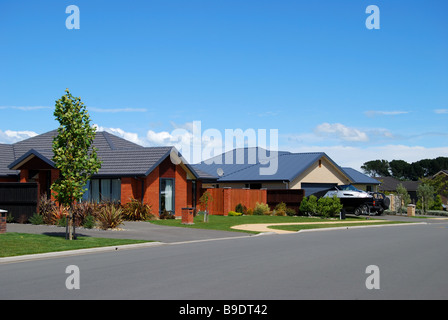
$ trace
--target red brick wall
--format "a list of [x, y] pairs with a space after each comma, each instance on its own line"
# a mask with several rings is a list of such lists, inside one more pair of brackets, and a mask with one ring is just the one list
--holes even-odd
[[177, 216], [181, 216], [182, 212], [182, 208], [187, 207], [187, 186], [188, 188], [187, 179], [187, 175], [185, 171], [180, 165], [178, 165], [174, 168], [176, 168], [175, 174], [175, 215]]
[[0, 213], [0, 234], [5, 233], [6, 233], [6, 213]]
[[159, 213], [159, 167], [156, 167], [146, 178], [144, 184], [144, 193], [143, 200], [144, 198], [144, 203], [151, 205], [153, 214], [158, 215]]

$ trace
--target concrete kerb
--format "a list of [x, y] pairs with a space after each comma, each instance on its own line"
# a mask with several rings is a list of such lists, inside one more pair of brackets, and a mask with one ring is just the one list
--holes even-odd
[[[260, 234], [294, 234], [300, 232], [312, 232], [316, 231], [337, 230], [343, 230], [357, 228], [377, 227], [392, 226], [415, 225], [429, 224], [426, 222], [417, 222], [407, 223], [391, 224], [369, 225], [367, 224], [378, 222], [374, 220], [370, 220], [361, 222], [360, 221], [344, 222], [341, 221], [337, 222], [324, 222], [316, 223], [312, 222], [308, 223], [288, 223], [266, 224], [249, 224], [233, 226], [233, 229], [248, 231], [260, 232]], [[332, 227], [319, 228], [299, 230], [300, 231], [292, 231], [276, 229], [270, 228], [270, 227], [278, 225], [305, 225], [328, 224], [340, 224], [343, 223], [365, 223], [368, 225], [362, 226], [354, 226]]]
[[145, 243], [133, 244], [114, 246], [100, 247], [85, 249], [70, 250], [64, 251], [50, 252], [46, 253], [25, 255], [0, 258], [0, 264], [3, 264], [17, 262], [21, 262], [33, 260], [38, 260], [43, 259], [65, 257], [72, 256], [84, 254], [88, 254], [106, 252], [112, 252], [117, 251], [150, 247], [161, 245], [165, 245], [165, 243], [159, 242], [147, 242]]

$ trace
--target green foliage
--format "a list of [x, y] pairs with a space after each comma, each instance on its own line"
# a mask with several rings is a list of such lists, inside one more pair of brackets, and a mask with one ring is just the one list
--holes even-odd
[[281, 202], [277, 204], [274, 209], [275, 211], [275, 215], [280, 216], [286, 216], [286, 212], [287, 208], [286, 204], [283, 202]]
[[361, 170], [362, 168], [366, 174], [373, 176], [390, 176], [389, 167], [389, 162], [386, 160], [373, 160], [371, 161], [366, 162], [361, 166]]
[[138, 221], [142, 221], [149, 219], [152, 215], [152, 210], [150, 205], [141, 202], [141, 201], [134, 199], [130, 199], [130, 201], [123, 206], [123, 212], [124, 218], [125, 220]]
[[338, 196], [336, 196], [330, 197], [323, 197], [318, 200], [318, 207], [317, 209], [321, 216], [325, 218], [329, 218], [333, 217], [337, 214], [342, 210], [343, 206], [340, 202], [340, 199], [336, 197]]
[[242, 216], [243, 214], [242, 212], [230, 211], [228, 212], [228, 216]]
[[401, 212], [402, 208], [403, 207], [407, 207], [407, 206], [411, 201], [409, 193], [408, 193], [406, 188], [400, 183], [399, 185], [398, 183], [396, 190], [398, 198], [397, 208], [397, 212]]
[[270, 214], [270, 209], [268, 205], [263, 203], [259, 203], [257, 202], [253, 212], [253, 215], [266, 215]]
[[242, 214], [246, 214], [247, 210], [246, 206], [245, 206], [240, 203], [238, 204], [237, 205], [235, 209], [235, 212], [242, 213]]
[[87, 183], [88, 179], [99, 170], [101, 163], [97, 158], [96, 149], [92, 145], [95, 137], [96, 129], [90, 125], [90, 118], [86, 108], [79, 98], [73, 97], [67, 88], [66, 94], [56, 101], [54, 116], [59, 123], [58, 134], [53, 141], [53, 161], [56, 168], [60, 170], [60, 177], [51, 187], [59, 204], [70, 206], [76, 201], [80, 199], [84, 192], [84, 187]]
[[287, 208], [286, 211], [286, 215], [289, 216], [293, 216], [297, 215], [297, 213], [294, 209], [290, 208]]
[[95, 227], [96, 223], [95, 217], [93, 215], [89, 215], [85, 217], [82, 224], [84, 228], [91, 229]]
[[311, 195], [311, 196], [303, 198], [301, 203], [300, 206], [300, 210], [301, 212], [309, 215], [310, 216], [316, 215], [318, 211], [318, 208], [317, 197], [313, 195]]
[[433, 187], [427, 184], [420, 184], [417, 189], [417, 196], [419, 199], [423, 213], [425, 213], [426, 215], [427, 210], [431, 208], [433, 206], [434, 202], [434, 194], [435, 192]]
[[[365, 173], [374, 176], [392, 176], [398, 179], [416, 181], [425, 177], [431, 177], [440, 171], [448, 168], [448, 157], [438, 157], [434, 159], [423, 159], [412, 163], [408, 163], [403, 160], [393, 160], [389, 162], [385, 160], [376, 160], [365, 162], [361, 167]], [[435, 187], [437, 193], [441, 194], [441, 193]], [[448, 189], [446, 189], [447, 193]]]
[[203, 210], [208, 211], [208, 205], [212, 200], [213, 202], [213, 198], [208, 190], [202, 194], [202, 195], [199, 200], [199, 204], [201, 205]]
[[317, 196], [312, 195], [303, 199], [300, 206], [300, 211], [307, 214], [311, 216], [319, 215], [325, 218], [333, 217], [337, 214], [342, 210], [343, 206], [340, 202], [340, 199], [335, 196], [331, 197], [324, 197], [317, 199]]
[[29, 222], [34, 225], [40, 225], [44, 224], [44, 220], [42, 215], [36, 213], [31, 217], [29, 218]]

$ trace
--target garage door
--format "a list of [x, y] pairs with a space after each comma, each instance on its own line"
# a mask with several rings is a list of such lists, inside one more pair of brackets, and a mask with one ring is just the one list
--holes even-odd
[[338, 184], [335, 183], [302, 183], [300, 188], [305, 190], [305, 196], [307, 197], [311, 195], [319, 196], [323, 196], [324, 191], [325, 191], [332, 188]]

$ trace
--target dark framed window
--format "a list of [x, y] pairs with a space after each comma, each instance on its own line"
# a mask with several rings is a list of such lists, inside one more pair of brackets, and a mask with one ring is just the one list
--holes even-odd
[[88, 184], [88, 200], [92, 202], [96, 202], [96, 203], [104, 201], [121, 202], [121, 179], [117, 179], [91, 179]]
[[175, 208], [175, 179], [173, 178], [160, 178], [160, 192], [159, 196], [160, 208], [160, 213], [163, 213], [165, 209], [168, 213], [174, 214]]

